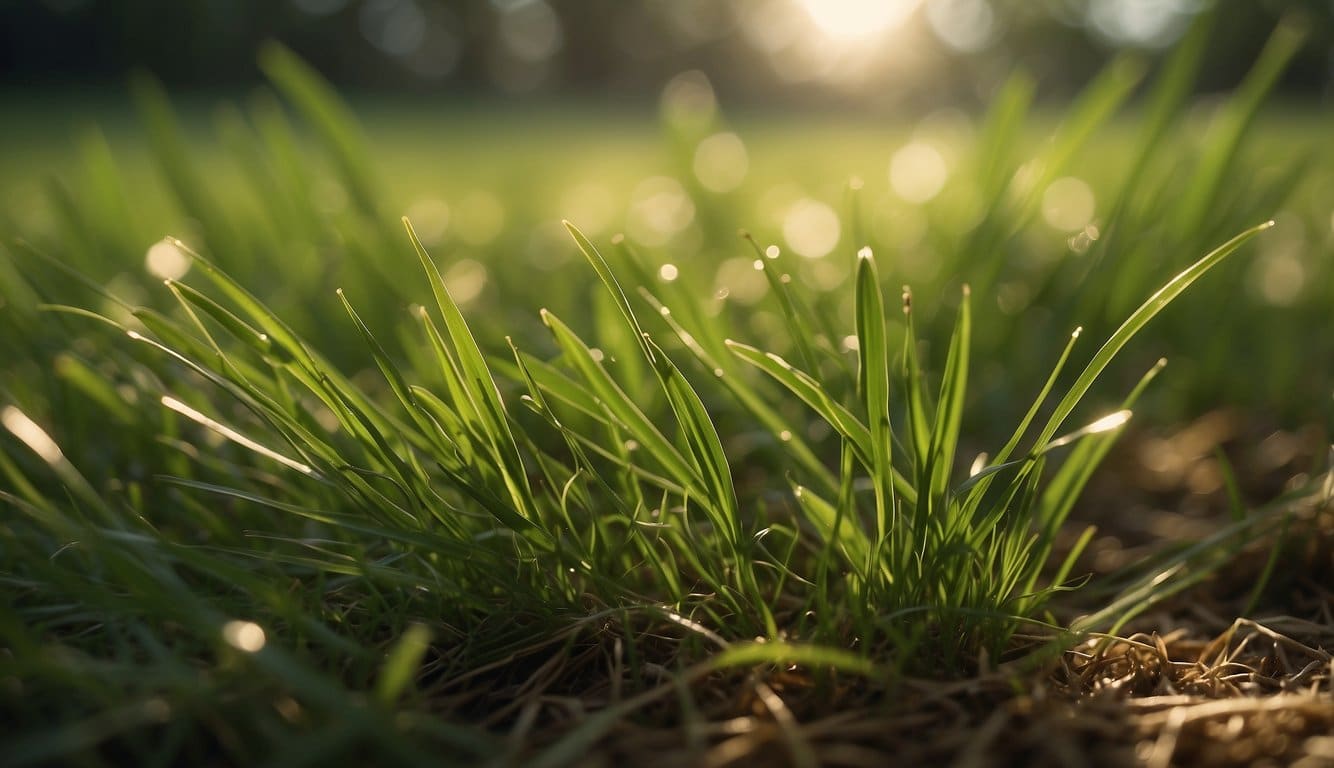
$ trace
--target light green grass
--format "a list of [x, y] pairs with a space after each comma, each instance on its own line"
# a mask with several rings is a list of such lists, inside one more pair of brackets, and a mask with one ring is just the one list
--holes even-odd
[[[950, 184], [924, 209], [925, 233], [910, 247], [874, 224], [889, 203], [883, 181], [846, 189], [863, 139], [871, 172], [883, 175], [890, 154], [876, 130], [835, 148], [837, 130], [802, 126], [805, 141], [757, 127], [749, 189], [715, 196], [693, 183], [686, 152], [700, 129], [666, 124], [659, 154], [578, 137], [563, 155], [477, 138], [465, 163], [451, 140], [378, 163], [355, 120], [319, 77], [279, 48], [261, 60], [278, 93], [219, 113], [217, 146], [203, 153], [159, 86], [143, 80], [134, 89], [161, 181], [90, 133], [70, 174], [48, 188], [42, 214], [21, 206], [4, 224], [16, 237], [0, 270], [3, 320], [0, 455], [0, 577], [14, 598], [0, 607], [0, 673], [10, 761], [185, 762], [220, 754], [233, 763], [466, 763], [501, 754], [567, 764], [644, 705], [731, 669], [793, 663], [817, 676], [860, 675], [882, 685], [901, 673], [954, 677], [1013, 652], [1015, 631], [1050, 621], [1050, 600], [1081, 582], [1073, 553], [1052, 554], [1078, 496], [1128, 419], [1154, 397], [1162, 354], [1174, 359], [1162, 376], [1193, 382], [1157, 410], [1184, 417], [1203, 394], [1266, 397], [1267, 387], [1318, 392], [1328, 414], [1330, 340], [1308, 333], [1331, 291], [1322, 195], [1300, 142], [1273, 156], [1242, 141], [1297, 38], [1281, 29], [1247, 82], [1197, 137], [1185, 97], [1207, 28], [1204, 21], [1152, 83], [1139, 119], [1111, 123], [1145, 73], [1134, 61], [1116, 61], [1037, 144], [1029, 141], [1031, 83], [1017, 75], [957, 152]], [[698, 212], [689, 232], [658, 250], [571, 224], [553, 233], [561, 187], [605, 173], [616, 196], [649, 172], [680, 177]], [[1279, 525], [1270, 515], [1243, 515], [1206, 544], [1147, 563], [1076, 632], [1108, 628], [1220, 564], [1239, 541]], [[397, 219], [421, 190], [497, 189], [509, 222], [488, 243], [468, 245], [448, 233], [429, 246]], [[752, 246], [780, 239], [762, 191], [783, 184], [836, 205], [846, 234], [820, 261]], [[1076, 173], [1096, 187], [1101, 238], [1079, 255], [1039, 220], [1045, 182]], [[503, 736], [531, 694], [543, 689], [606, 706], [540, 754]], [[1304, 232], [1297, 249], [1307, 281], [1288, 308], [1274, 309], [1245, 290], [1246, 277], [1286, 225]], [[142, 274], [145, 231], [176, 221], [192, 269], [164, 285]], [[744, 258], [754, 301], [717, 297], [719, 259]], [[487, 285], [466, 302], [450, 271], [465, 255], [485, 264]], [[816, 161], [795, 168], [761, 158], [813, 143]], [[1238, 345], [1263, 341], [1245, 368], [1266, 373], [1259, 383], [1238, 377]], [[677, 675], [679, 687], [657, 685], [653, 669]], [[1022, 311], [996, 298], [1027, 291]], [[1311, 416], [1299, 403], [1282, 418]]]

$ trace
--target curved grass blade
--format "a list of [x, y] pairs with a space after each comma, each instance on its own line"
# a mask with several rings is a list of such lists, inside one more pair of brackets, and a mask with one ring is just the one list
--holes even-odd
[[[467, 404], [483, 427], [518, 515], [528, 520], [535, 530], [545, 532], [537, 524], [537, 510], [524, 466], [506, 414], [506, 410], [498, 389], [478, 345], [459, 308], [452, 298], [440, 272], [417, 236], [409, 220], [405, 216], [402, 221], [431, 285], [434, 295], [457, 359], [459, 377], [467, 396]], [[457, 403], [456, 407], [463, 408], [466, 403]]]
[[1272, 220], [1240, 233], [1202, 258], [1180, 273], [1146, 300], [1112, 335], [1097, 352], [1076, 381], [1057, 405], [1036, 443], [1040, 446], [1048, 443], [1105, 368], [1131, 338], [1146, 326], [1149, 321], [1179, 296], [1193, 283], [1251, 238], [1273, 226]]

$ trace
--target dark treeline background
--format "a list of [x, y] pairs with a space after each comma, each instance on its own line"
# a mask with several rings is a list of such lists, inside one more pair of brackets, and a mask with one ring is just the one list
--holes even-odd
[[[145, 69], [175, 89], [244, 87], [258, 80], [256, 51], [271, 38], [287, 44], [345, 90], [388, 94], [568, 96], [590, 93], [630, 100], [655, 97], [663, 82], [684, 69], [701, 69], [731, 103], [802, 103], [819, 100], [872, 108], [909, 101], [958, 102], [983, 99], [993, 85], [1018, 66], [1037, 76], [1043, 98], [1067, 97], [1116, 51], [1133, 47], [1151, 59], [1163, 53], [1197, 14], [1212, 5], [1206, 0], [880, 0], [912, 14], [884, 34], [824, 34], [812, 18], [813, 6], [846, 4], [849, 0], [0, 0], [0, 86], [17, 89], [120, 84], [132, 70]], [[1282, 21], [1307, 29], [1307, 43], [1279, 88], [1288, 99], [1314, 105], [1334, 101], [1334, 0], [1217, 0], [1209, 59], [1198, 87], [1203, 93], [1235, 86], [1277, 24]]]

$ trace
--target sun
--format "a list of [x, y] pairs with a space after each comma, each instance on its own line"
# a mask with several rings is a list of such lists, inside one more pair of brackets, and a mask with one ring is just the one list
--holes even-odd
[[823, 34], [832, 39], [843, 42], [865, 41], [898, 26], [912, 14], [920, 0], [796, 0]]

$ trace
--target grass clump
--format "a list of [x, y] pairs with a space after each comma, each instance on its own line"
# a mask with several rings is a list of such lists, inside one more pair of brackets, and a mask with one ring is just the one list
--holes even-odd
[[[443, 749], [463, 763], [499, 754], [567, 764], [621, 719], [676, 692], [688, 711], [691, 685], [741, 669], [793, 668], [822, 681], [836, 673], [893, 682], [903, 673], [955, 678], [1019, 654], [1019, 629], [1052, 622], [1048, 601], [1079, 583], [1072, 569], [1093, 530], [1057, 547], [1074, 504], [1162, 364], [1153, 364], [1107, 408], [1089, 401], [1096, 382], [1149, 322], [1269, 224], [1248, 228], [1217, 246], [1208, 190], [1177, 207], [1171, 247], [1199, 258], [1152, 291], [1149, 264], [1085, 305], [1056, 269], [1043, 276], [1061, 322], [1087, 312], [1105, 340], [1071, 382], [1066, 364], [1080, 358], [1074, 321], [1017, 359], [1045, 358], [1021, 377], [1028, 409], [973, 394], [979, 368], [1010, 364], [1020, 341], [959, 278], [965, 256], [1017, 247], [1039, 198], [1011, 185], [1013, 128], [1028, 107], [1024, 82], [1012, 81], [988, 121], [982, 216], [950, 233], [959, 255], [929, 292], [954, 315], [926, 313], [908, 288], [890, 291], [871, 247], [839, 249], [849, 279], [825, 292], [802, 285], [800, 262], [754, 245], [766, 295], [746, 311], [769, 317], [770, 331], [702, 298], [688, 280], [654, 280], [651, 262], [619, 237], [604, 251], [571, 224], [565, 225], [595, 282], [592, 292], [553, 290], [549, 305], [481, 312], [456, 300], [440, 264], [408, 222], [408, 241], [382, 220], [380, 198], [357, 134], [327, 85], [290, 54], [272, 48], [262, 66], [328, 145], [334, 171], [355, 205], [327, 220], [301, 193], [307, 172], [283, 112], [261, 107], [259, 143], [276, 163], [250, 163], [260, 208], [292, 214], [254, 229], [204, 192], [166, 98], [150, 83], [136, 90], [170, 186], [199, 226], [206, 249], [166, 241], [193, 269], [132, 300], [105, 286], [77, 253], [15, 245], [16, 265], [1, 273], [14, 367], [0, 379], [4, 432], [0, 497], [13, 514], [0, 529], [3, 580], [16, 598], [0, 608], [10, 758], [23, 765], [61, 758], [174, 762], [224, 753], [229, 761], [434, 763]], [[1197, 30], [1164, 74], [1132, 174], [1113, 208], [1113, 244], [1158, 215], [1134, 197], [1165, 125], [1180, 106], [1202, 33]], [[1140, 69], [1118, 62], [1081, 99], [1045, 158], [1041, 178], [1056, 179], [1086, 136], [1130, 94]], [[599, 711], [537, 754], [525, 740], [549, 690]], [[1221, 142], [1233, 144], [1295, 42], [1281, 34], [1258, 68]], [[1156, 570], [1077, 629], [1104, 629], [1167, 592]], [[311, 307], [294, 286], [318, 272], [321, 249], [342, 254], [341, 318], [330, 296]], [[1170, 575], [1198, 561], [1214, 567], [1236, 536], [1265, 522], [1244, 517], [1205, 546], [1176, 556]], [[777, 722], [793, 715], [763, 679], [754, 690]], [[1227, 178], [1231, 151], [1207, 152], [1201, 178]], [[1005, 265], [981, 262], [976, 295], [991, 296]], [[1149, 251], [1101, 245], [1089, 269]], [[94, 234], [107, 210], [66, 206]], [[536, 269], [519, 263], [506, 279], [533, 283]], [[962, 455], [999, 434], [989, 455]]]

